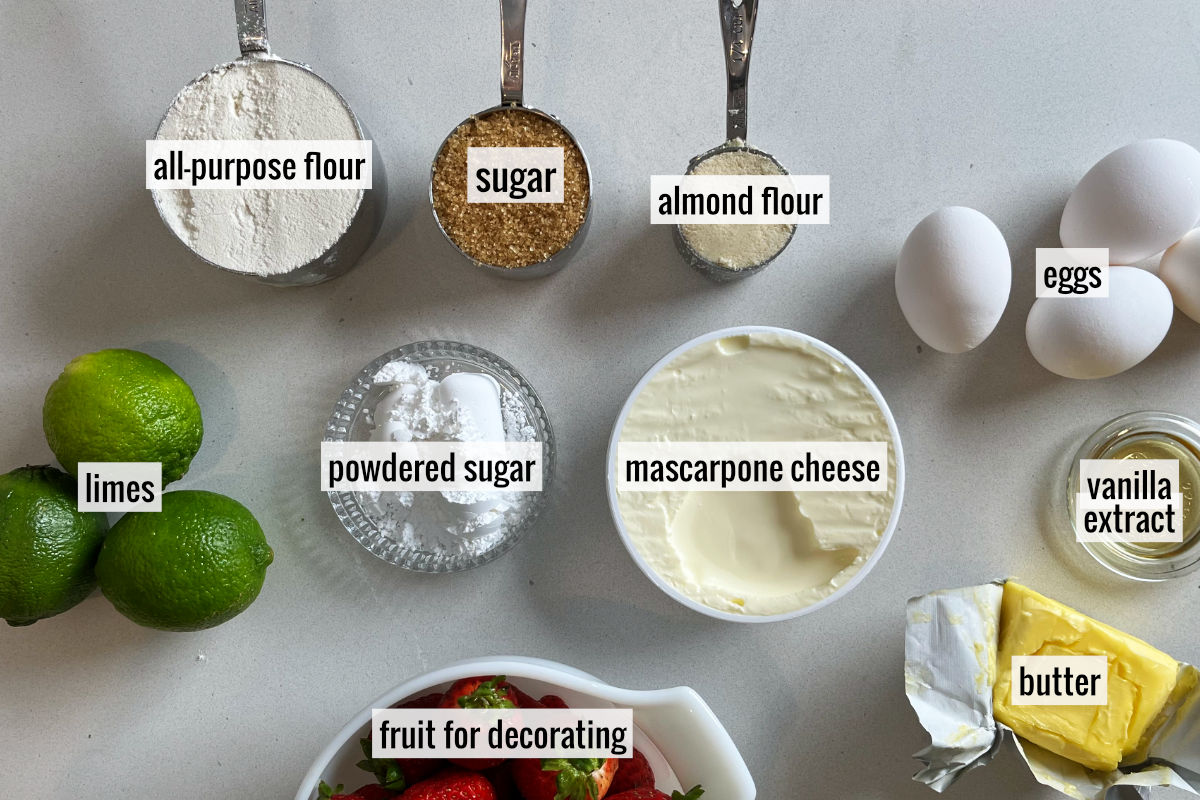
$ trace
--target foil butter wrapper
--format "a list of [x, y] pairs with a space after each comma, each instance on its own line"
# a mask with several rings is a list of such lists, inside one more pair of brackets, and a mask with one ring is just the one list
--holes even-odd
[[931, 744], [913, 756], [925, 765], [913, 778], [941, 793], [968, 770], [988, 764], [1009, 737], [1037, 781], [1077, 800], [1103, 800], [1112, 788], [1116, 797], [1149, 797], [1150, 787], [1172, 786], [1200, 795], [1200, 669], [1182, 663], [1176, 688], [1147, 738], [1116, 772], [1093, 771], [1023, 739], [993, 718], [993, 688], [996, 680], [1002, 582], [938, 591], [911, 599], [907, 605], [905, 644], [905, 692], [921, 723], [931, 737]]

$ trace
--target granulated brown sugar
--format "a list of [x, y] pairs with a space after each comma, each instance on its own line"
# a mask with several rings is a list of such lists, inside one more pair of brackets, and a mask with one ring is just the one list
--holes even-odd
[[[569, 244], [585, 220], [589, 199], [588, 173], [581, 152], [564, 129], [549, 119], [519, 108], [506, 108], [466, 120], [450, 134], [435, 160], [433, 182], [433, 205], [439, 222], [451, 240], [470, 257], [482, 263], [508, 268], [520, 268], [545, 261]], [[564, 154], [563, 203], [467, 203], [467, 159], [469, 147], [562, 147]]]

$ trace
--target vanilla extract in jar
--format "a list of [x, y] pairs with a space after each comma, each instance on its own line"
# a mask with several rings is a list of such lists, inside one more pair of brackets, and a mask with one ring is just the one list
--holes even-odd
[[1200, 425], [1190, 419], [1164, 412], [1137, 412], [1119, 417], [1105, 424], [1084, 442], [1072, 461], [1067, 486], [1067, 506], [1073, 531], [1076, 524], [1077, 496], [1080, 490], [1080, 461], [1087, 459], [1132, 460], [1176, 460], [1179, 465], [1180, 521], [1182, 529], [1182, 541], [1158, 542], [1133, 542], [1114, 539], [1097, 542], [1080, 542], [1089, 554], [1104, 567], [1122, 576], [1136, 580], [1159, 581], [1187, 574], [1200, 567], [1200, 504], [1196, 495], [1200, 488]]

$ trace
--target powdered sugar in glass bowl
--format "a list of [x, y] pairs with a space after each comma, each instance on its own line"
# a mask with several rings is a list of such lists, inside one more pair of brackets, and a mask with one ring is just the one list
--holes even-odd
[[369, 441], [376, 427], [373, 411], [392, 387], [375, 380], [378, 376], [396, 373], [395, 365], [413, 365], [410, 375], [438, 382], [455, 373], [474, 373], [492, 377], [499, 386], [505, 440], [543, 442], [543, 492], [506, 493], [501, 501], [482, 515], [472, 514], [470, 503], [450, 502], [438, 492], [413, 493], [327, 492], [334, 510], [346, 530], [371, 553], [392, 564], [423, 572], [451, 572], [473, 568], [491, 561], [510, 550], [533, 523], [541, 509], [552, 482], [555, 457], [554, 438], [546, 412], [532, 387], [510, 364], [485, 350], [458, 342], [428, 341], [409, 344], [385, 353], [365, 366], [341, 395], [326, 426], [324, 441]]

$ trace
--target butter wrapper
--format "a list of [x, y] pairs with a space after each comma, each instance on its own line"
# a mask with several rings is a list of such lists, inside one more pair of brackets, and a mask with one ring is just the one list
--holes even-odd
[[1176, 688], [1140, 752], [1125, 760], [1133, 765], [1109, 773], [1089, 769], [1023, 739], [993, 718], [993, 688], [996, 681], [1002, 581], [983, 585], [938, 591], [911, 599], [907, 605], [905, 644], [905, 692], [921, 723], [931, 737], [931, 744], [913, 756], [925, 765], [913, 778], [941, 793], [968, 770], [988, 764], [1006, 739], [1011, 739], [1036, 780], [1076, 800], [1103, 800], [1112, 787], [1125, 787], [1122, 796], [1147, 797], [1150, 787], [1172, 786], [1200, 795], [1200, 670], [1182, 663]]

